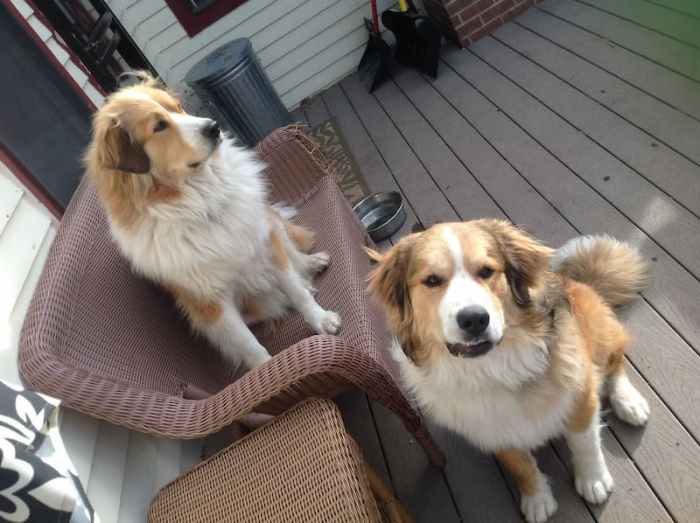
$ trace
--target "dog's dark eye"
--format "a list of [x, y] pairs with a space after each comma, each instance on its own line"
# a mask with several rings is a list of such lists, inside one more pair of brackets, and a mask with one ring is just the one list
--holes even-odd
[[198, 168], [201, 164], [203, 162], [191, 162], [193, 163], [189, 163], [188, 166], [193, 169], [194, 169]]
[[164, 131], [168, 126], [167, 122], [163, 120], [159, 120], [156, 124], [153, 132], [156, 133]]
[[494, 271], [492, 268], [485, 266], [481, 268], [477, 274], [480, 278], [484, 279], [488, 279], [489, 278], [493, 275]]
[[423, 282], [425, 286], [430, 287], [435, 287], [439, 286], [443, 283], [443, 279], [440, 277], [434, 274], [432, 274], [427, 277]]

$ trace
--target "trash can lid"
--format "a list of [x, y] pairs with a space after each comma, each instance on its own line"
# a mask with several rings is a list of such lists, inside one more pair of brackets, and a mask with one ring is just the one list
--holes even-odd
[[236, 69], [254, 59], [251, 42], [248, 38], [237, 38], [219, 47], [207, 55], [193, 66], [185, 76], [185, 81], [189, 84], [209, 84], [232, 72]]

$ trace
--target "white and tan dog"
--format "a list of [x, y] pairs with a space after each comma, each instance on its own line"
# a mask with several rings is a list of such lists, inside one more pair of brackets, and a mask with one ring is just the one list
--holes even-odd
[[370, 277], [370, 288], [386, 308], [395, 339], [394, 354], [399, 361], [403, 380], [425, 413], [485, 451], [493, 452], [515, 479], [521, 493], [521, 509], [529, 523], [543, 522], [558, 509], [545, 476], [540, 472], [531, 451], [564, 434], [573, 455], [576, 491], [591, 503], [603, 503], [613, 488], [613, 481], [601, 452], [599, 392], [607, 392], [616, 415], [633, 426], [646, 423], [650, 406], [629, 381], [624, 370], [624, 353], [629, 337], [611, 309], [632, 299], [645, 283], [646, 267], [636, 250], [609, 237], [583, 237], [572, 240], [555, 252], [507, 222], [487, 219], [468, 222], [436, 225], [424, 232], [407, 236], [385, 254], [369, 252], [378, 265]]
[[337, 314], [323, 309], [312, 296], [311, 278], [329, 265], [327, 253], [308, 254], [313, 242], [313, 233], [287, 221], [291, 210], [269, 205], [262, 164], [252, 151], [240, 148], [222, 134], [216, 121], [186, 114], [177, 99], [148, 76], [141, 83], [121, 90], [110, 96], [94, 117], [92, 141], [85, 155], [87, 169], [107, 213], [114, 239], [135, 270], [169, 289], [195, 329], [202, 333], [232, 361], [253, 368], [271, 357], [248, 328], [251, 323], [281, 317], [290, 307], [298, 310], [317, 333], [337, 333], [342, 322]]

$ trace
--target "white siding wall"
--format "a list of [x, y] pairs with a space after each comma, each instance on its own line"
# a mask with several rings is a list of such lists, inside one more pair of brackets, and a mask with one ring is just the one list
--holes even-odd
[[[311, 96], [355, 70], [362, 54], [367, 38], [362, 17], [370, 17], [369, 1], [365, 0], [250, 0], [190, 39], [163, 0], [106, 0], [111, 8], [157, 70], [169, 85], [177, 86], [193, 64], [217, 47], [235, 38], [242, 37], [250, 38], [263, 66], [284, 103], [290, 108], [297, 106], [304, 98]], [[378, 0], [380, 12], [394, 3], [390, 0]]]
[[[150, 502], [160, 488], [199, 461], [203, 442], [199, 440], [185, 441], [166, 440], [131, 431], [81, 414], [65, 408], [61, 420], [61, 433], [67, 449], [90, 500], [104, 523], [141, 523], [146, 520], [146, 512]], [[0, 162], [0, 379], [20, 384], [17, 362], [18, 341], [22, 324], [45, 261], [56, 233], [57, 224], [50, 214], [20, 183], [5, 165]], [[52, 32], [23, 0], [12, 0], [16, 8], [97, 107], [102, 103], [103, 97], [93, 86], [80, 65], [75, 64]]]

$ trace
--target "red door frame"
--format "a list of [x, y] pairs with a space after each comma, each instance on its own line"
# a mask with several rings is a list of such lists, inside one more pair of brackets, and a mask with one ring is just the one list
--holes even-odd
[[[56, 218], [60, 220], [65, 210], [43, 187], [36, 179], [21, 163], [4, 144], [0, 143], [0, 159], [20, 181]], [[90, 111], [95, 111], [96, 107], [93, 102], [45, 44], [15, 6], [11, 0], [0, 0], [8, 11], [23, 28], [28, 35], [46, 57], [50, 63], [67, 83], [79, 96], [83, 100]], [[71, 61], [83, 70], [88, 76], [90, 82], [101, 94], [105, 94], [101, 87], [93, 81], [90, 74], [73, 51], [62, 43], [59, 39], [55, 39], [69, 55]], [[51, 24], [39, 10], [33, 0], [24, 0], [32, 9], [34, 14], [47, 28], [52, 29]]]

